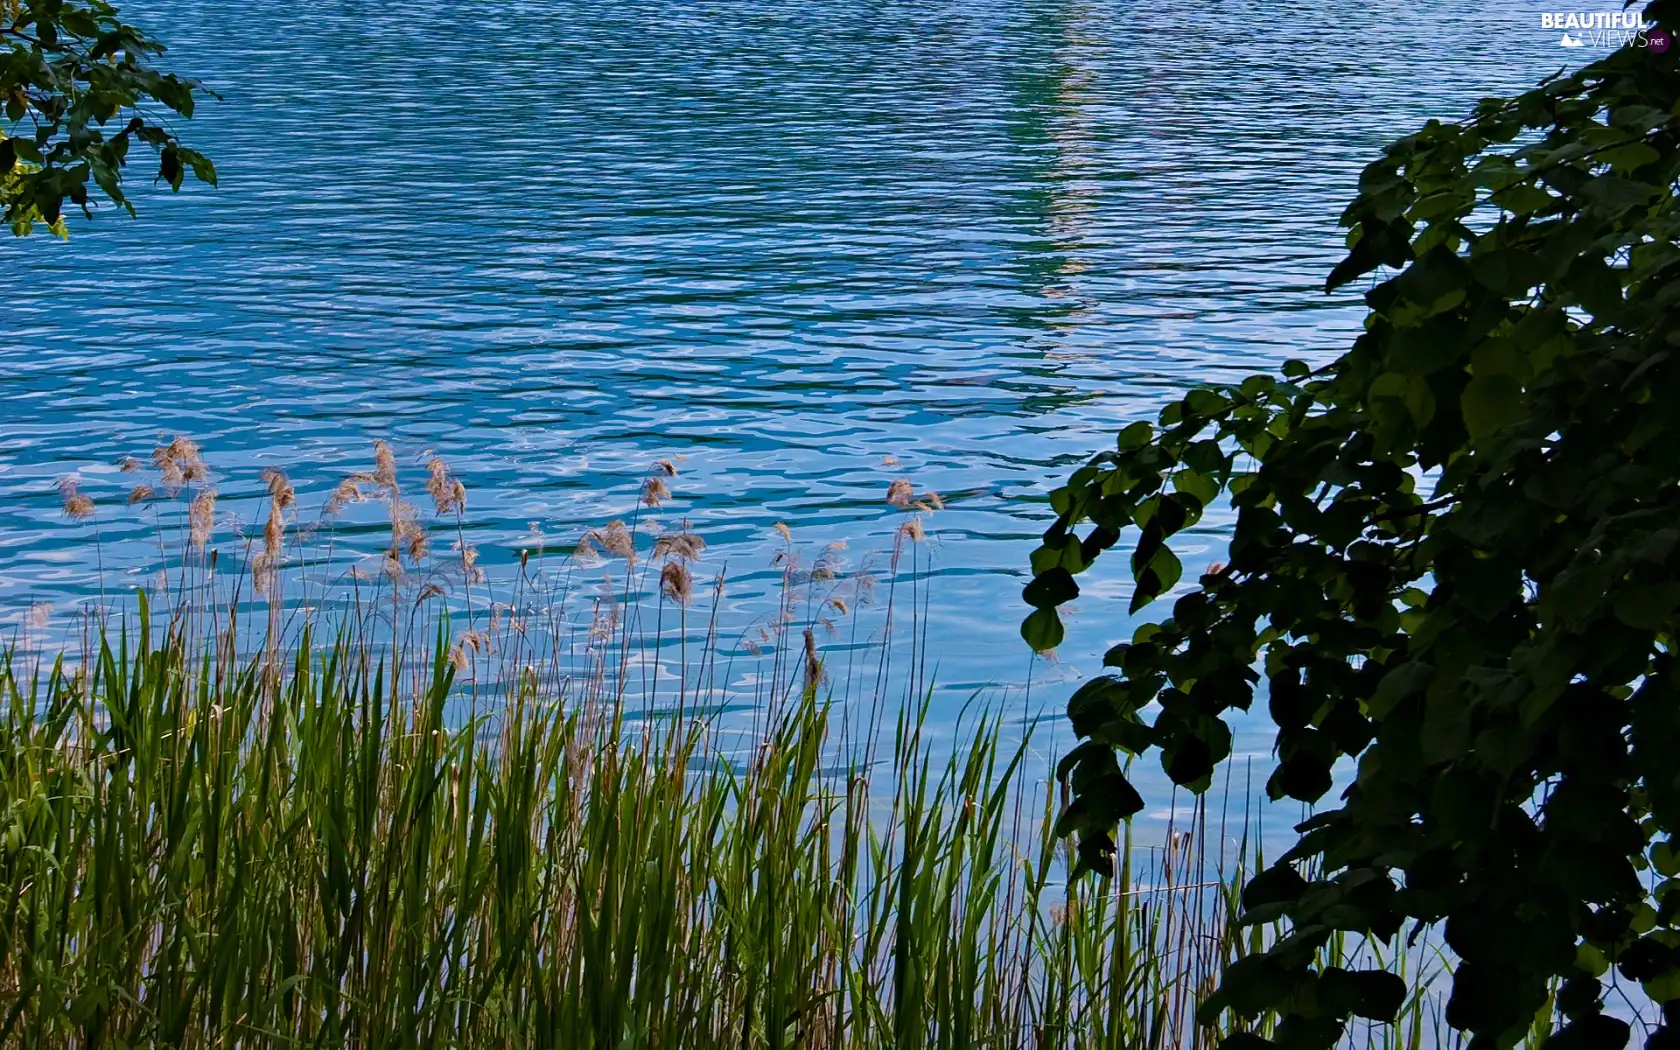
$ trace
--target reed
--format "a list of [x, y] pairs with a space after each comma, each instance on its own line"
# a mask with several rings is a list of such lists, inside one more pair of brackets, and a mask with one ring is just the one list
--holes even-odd
[[[1222, 1033], [1194, 1016], [1222, 966], [1282, 931], [1230, 925], [1237, 889], [1258, 853], [1228, 801], [1190, 804], [1158, 849], [1126, 847], [1119, 879], [1066, 881], [1065, 846], [1052, 832], [1060, 796], [1043, 755], [1002, 712], [976, 702], [952, 735], [932, 736], [923, 659], [890, 660], [890, 633], [877, 642], [864, 693], [837, 687], [816, 638], [872, 601], [874, 578], [843, 569], [832, 546], [806, 571], [785, 528], [777, 612], [733, 644], [719, 640], [723, 582], [693, 586], [704, 543], [685, 528], [654, 533], [617, 521], [579, 544], [623, 573], [590, 594], [575, 558], [554, 578], [526, 553], [506, 599], [494, 601], [461, 525], [466, 492], [437, 459], [427, 483], [441, 521], [458, 535], [452, 555], [430, 555], [418, 512], [402, 501], [394, 454], [381, 443], [374, 471], [346, 480], [330, 497], [340, 508], [376, 491], [388, 530], [374, 542], [385, 571], [312, 582], [291, 521], [297, 495], [285, 473], [265, 474], [266, 523], [242, 573], [217, 578], [209, 472], [190, 441], [158, 450], [159, 485], [188, 506], [175, 578], [118, 610], [99, 609], [55, 656], [17, 640], [0, 653], [0, 885], [0, 1045], [11, 1047], [274, 1047], [1211, 1048]], [[1349, 1033], [1353, 1046], [1443, 1046], [1436, 1000], [1419, 995], [1396, 1027]], [[916, 559], [926, 501], [894, 481], [889, 501], [911, 509], [892, 560]], [[666, 502], [674, 466], [662, 462], [642, 506]], [[755, 648], [753, 685], [731, 665]], [[1367, 947], [1337, 944], [1334, 952], [1370, 961]], [[896, 575], [878, 609], [890, 624]], [[1411, 967], [1426, 951], [1376, 963]]]

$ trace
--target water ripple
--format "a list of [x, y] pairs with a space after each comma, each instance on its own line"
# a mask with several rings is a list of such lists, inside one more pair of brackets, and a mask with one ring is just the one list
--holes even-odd
[[[516, 559], [534, 521], [550, 536], [570, 534], [633, 507], [639, 475], [654, 457], [686, 454], [675, 507], [736, 567], [763, 566], [780, 520], [817, 542], [845, 537], [854, 551], [886, 546], [899, 517], [881, 498], [897, 472], [947, 496], [935, 552], [932, 640], [953, 683], [1021, 682], [1030, 664], [1015, 634], [1020, 573], [1045, 517], [1046, 486], [1184, 385], [1333, 353], [1359, 325], [1356, 296], [1319, 293], [1342, 244], [1335, 222], [1363, 164], [1391, 137], [1555, 70], [1562, 56], [1522, 8], [1438, 0], [1383, 4], [1067, 0], [592, 2], [417, 3], [141, 0], [124, 12], [171, 44], [170, 60], [223, 94], [183, 131], [219, 162], [221, 190], [139, 194], [142, 220], [77, 223], [72, 241], [0, 243], [9, 335], [0, 346], [0, 604], [72, 600], [97, 586], [83, 533], [57, 516], [53, 479], [82, 468], [89, 493], [116, 500], [121, 478], [104, 465], [179, 431], [199, 438], [235, 507], [267, 463], [291, 467], [305, 502], [316, 500], [383, 435], [412, 463], [427, 448], [446, 453], [474, 493], [473, 528], [492, 568]], [[1060, 665], [1036, 671], [1042, 680], [1074, 675], [1123, 627], [1111, 602], [1124, 582], [1114, 572], [1094, 578]], [[110, 524], [106, 565], [143, 568], [154, 555], [147, 527]], [[1219, 521], [1210, 522], [1190, 560], [1213, 558]]]

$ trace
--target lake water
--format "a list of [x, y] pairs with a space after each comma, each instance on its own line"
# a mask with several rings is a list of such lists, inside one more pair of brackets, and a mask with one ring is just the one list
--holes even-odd
[[[262, 466], [284, 465], [314, 508], [345, 470], [366, 466], [373, 437], [390, 439], [406, 468], [436, 449], [470, 487], [470, 532], [493, 579], [533, 545], [533, 522], [553, 543], [634, 509], [642, 474], [655, 458], [684, 455], [666, 522], [686, 517], [709, 544], [706, 561], [748, 581], [770, 579], [779, 521], [810, 547], [845, 539], [851, 559], [888, 548], [905, 514], [883, 500], [898, 475], [944, 496], [931, 520], [928, 637], [937, 672], [936, 718], [985, 684], [1052, 710], [1126, 626], [1124, 555], [1089, 582], [1057, 662], [1035, 662], [1016, 634], [1027, 556], [1049, 516], [1041, 497], [1059, 478], [1184, 386], [1336, 353], [1361, 323], [1357, 294], [1320, 293], [1343, 242], [1336, 221], [1362, 166], [1391, 138], [1596, 53], [1561, 50], [1532, 3], [1238, 3], [778, 0], [663, 3], [143, 2], [124, 11], [171, 45], [170, 67], [195, 74], [222, 95], [180, 131], [219, 164], [221, 189], [135, 193], [142, 218], [75, 222], [71, 241], [0, 241], [6, 322], [0, 356], [0, 608], [13, 617], [37, 599], [64, 609], [99, 586], [86, 528], [62, 520], [53, 482], [75, 471], [100, 503], [106, 576], [145, 578], [158, 558], [151, 521], [117, 507], [127, 483], [110, 464], [179, 432], [201, 441], [229, 513], [256, 512]], [[1187, 541], [1190, 566], [1217, 558], [1218, 518]]]

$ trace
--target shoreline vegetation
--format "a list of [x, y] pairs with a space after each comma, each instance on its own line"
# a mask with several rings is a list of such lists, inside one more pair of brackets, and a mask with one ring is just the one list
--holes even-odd
[[[805, 563], [784, 526], [779, 610], [731, 643], [719, 639], [724, 583], [697, 584], [702, 539], [632, 519], [588, 532], [557, 582], [522, 557], [510, 601], [496, 602], [463, 526], [467, 492], [440, 459], [424, 463], [427, 516], [406, 500], [394, 452], [378, 442], [372, 470], [345, 478], [321, 518], [362, 503], [384, 523], [365, 558], [328, 588], [310, 566], [333, 565], [358, 538], [299, 528], [296, 493], [285, 473], [265, 470], [263, 529], [222, 555], [213, 476], [192, 442], [177, 438], [138, 464], [129, 501], [155, 514], [166, 575], [131, 598], [105, 593], [60, 653], [25, 631], [0, 652], [0, 871], [13, 891], [0, 909], [0, 1045], [89, 1047], [1214, 1047], [1225, 1029], [1197, 1025], [1196, 1008], [1227, 964], [1280, 936], [1277, 926], [1233, 926], [1244, 876], [1264, 866], [1242, 803], [1200, 798], [1176, 818], [1162, 848], [1124, 847], [1119, 878], [1067, 880], [1069, 844], [1054, 834], [1066, 793], [1021, 727], [978, 697], [947, 740], [929, 733], [925, 651], [894, 655], [891, 637], [913, 638], [930, 595], [845, 568], [832, 547]], [[1443, 1046], [1438, 951], [1428, 943], [1388, 961], [1340, 940], [1328, 948], [1351, 967], [1425, 967], [1396, 1025], [1354, 1029], [1347, 1046]], [[890, 563], [913, 558], [940, 498], [898, 479], [886, 498], [906, 513]], [[73, 478], [60, 486], [64, 514], [95, 529], [106, 510]], [[668, 501], [677, 465], [661, 460], [644, 480], [641, 510]], [[849, 667], [827, 667], [815, 637], [850, 630]], [[866, 635], [856, 626], [864, 609], [898, 630]], [[617, 582], [592, 585], [576, 566], [617, 570]], [[745, 673], [732, 663], [743, 650], [769, 669]]]

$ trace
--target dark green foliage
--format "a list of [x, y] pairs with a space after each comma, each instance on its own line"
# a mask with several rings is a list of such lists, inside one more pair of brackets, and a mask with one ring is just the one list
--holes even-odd
[[147, 61], [165, 48], [118, 19], [116, 8], [102, 0], [0, 0], [0, 104], [4, 104], [4, 123], [0, 125], [0, 205], [15, 234], [25, 235], [39, 222], [64, 236], [62, 213], [66, 199], [91, 215], [89, 183], [132, 215], [134, 210], [122, 188], [122, 174], [130, 147], [136, 141], [152, 148], [159, 156], [158, 179], [178, 191], [187, 172], [213, 186], [217, 180], [213, 164], [201, 154], [182, 145], [167, 124], [158, 123], [146, 110], [153, 103], [190, 119], [201, 85], [152, 68]]
[[[1223, 497], [1237, 512], [1228, 556], [1104, 659], [1118, 674], [1080, 690], [1069, 710], [1082, 743], [1062, 765], [1074, 793], [1060, 830], [1078, 835], [1081, 869], [1111, 872], [1115, 823], [1141, 806], [1115, 756], [1155, 750], [1173, 782], [1200, 791], [1231, 747], [1226, 715], [1251, 708], [1259, 687], [1278, 730], [1269, 795], [1324, 804], [1337, 760], [1355, 757], [1357, 774], [1339, 800], [1300, 826], [1298, 844], [1246, 888], [1247, 922], [1288, 921], [1292, 934], [1231, 966], [1202, 1016], [1282, 1014], [1269, 1046], [1331, 1046], [1349, 1017], [1391, 1018], [1406, 993], [1398, 978], [1328, 969], [1318, 951], [1334, 935], [1394, 940], [1401, 930], [1440, 923], [1457, 962], [1446, 1019], [1481, 1047], [1510, 1046], [1534, 1024], [1561, 980], [1549, 1048], [1622, 1046], [1628, 1026], [1601, 1013], [1601, 980], [1612, 967], [1660, 1004], [1680, 1001], [1680, 668], [1672, 665], [1680, 604], [1680, 290], [1680, 58], [1633, 46], [1512, 100], [1487, 99], [1461, 124], [1432, 123], [1394, 144], [1362, 174], [1359, 195], [1343, 216], [1350, 251], [1327, 284], [1368, 283], [1366, 330], [1343, 356], [1315, 372], [1299, 362], [1226, 388], [1194, 390], [1162, 410], [1158, 427], [1138, 422], [1050, 498], [1058, 517], [1033, 555], [1026, 639], [1041, 649], [1063, 637], [1055, 608], [1078, 593], [1074, 577], [1125, 534], [1132, 543], [1133, 612], [1175, 588], [1181, 568], [1168, 543]], [[1658, 0], [1646, 17], [1680, 22], [1680, 2]]]

